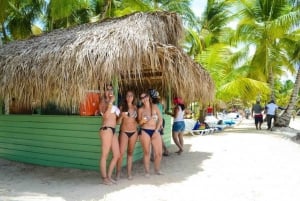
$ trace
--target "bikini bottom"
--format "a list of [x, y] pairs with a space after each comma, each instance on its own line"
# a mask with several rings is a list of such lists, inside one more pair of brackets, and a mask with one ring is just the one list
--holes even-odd
[[136, 132], [137, 131], [129, 132], [125, 131], [127, 132], [122, 132], [125, 133], [128, 137], [129, 138], [135, 134]]
[[100, 130], [104, 130], [111, 129], [112, 133], [115, 134], [115, 128], [114, 127], [104, 126], [99, 129]]
[[145, 132], [151, 137], [152, 137], [155, 132], [155, 130], [151, 129], [146, 129], [142, 128], [141, 130]]

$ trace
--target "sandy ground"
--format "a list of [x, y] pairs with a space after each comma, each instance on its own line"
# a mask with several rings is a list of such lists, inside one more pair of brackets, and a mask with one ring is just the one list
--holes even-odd
[[96, 201], [100, 200], [115, 201], [123, 200], [142, 201], [162, 201], [166, 200], [175, 201], [291, 201], [300, 201], [300, 187], [300, 144], [290, 139], [296, 134], [278, 130], [273, 132], [265, 130], [255, 131], [252, 120], [244, 120], [240, 125], [222, 132], [204, 136], [185, 136], [185, 152], [180, 156], [174, 153], [176, 149], [174, 145], [170, 146], [171, 156], [163, 158], [162, 165], [163, 175], [153, 175], [149, 178], [143, 177], [143, 167], [141, 162], [135, 162], [134, 167], [134, 179], [130, 181], [125, 178], [121, 179], [117, 185], [105, 186], [100, 183], [100, 177], [99, 172], [36, 166], [0, 159], [0, 201], [7, 201], [79, 201]]

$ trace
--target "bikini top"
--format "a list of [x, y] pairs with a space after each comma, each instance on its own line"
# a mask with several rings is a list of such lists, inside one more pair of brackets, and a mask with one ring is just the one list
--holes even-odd
[[148, 122], [151, 118], [155, 121], [158, 121], [158, 116], [155, 112], [155, 114], [152, 114], [152, 118], [150, 115], [144, 115], [144, 120], [145, 118]]
[[120, 110], [117, 106], [113, 105], [111, 108], [111, 113], [115, 113], [117, 117], [118, 116], [120, 115]]
[[[120, 115], [120, 110], [117, 106], [113, 105], [111, 108], [110, 112], [113, 113], [117, 114], [115, 115], [118, 116]], [[103, 112], [100, 112], [100, 115], [103, 116]]]
[[132, 112], [127, 111], [126, 113], [128, 117], [136, 118], [137, 116], [137, 111], [135, 110]]

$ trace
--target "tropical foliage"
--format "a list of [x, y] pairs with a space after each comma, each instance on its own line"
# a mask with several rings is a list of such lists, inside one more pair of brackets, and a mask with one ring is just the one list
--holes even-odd
[[[182, 16], [186, 30], [185, 39], [182, 44], [187, 53], [209, 71], [216, 85], [216, 103], [220, 100], [227, 102], [238, 100], [245, 106], [249, 105], [259, 97], [264, 102], [275, 98], [280, 105], [288, 105], [292, 111], [299, 101], [298, 97], [300, 80], [295, 74], [299, 75], [300, 8], [299, 1], [293, 0], [208, 0], [204, 13], [199, 19], [190, 8], [191, 0], [65, 0], [1, 0], [0, 5], [0, 23], [1, 29], [0, 34], [1, 40], [5, 43], [14, 40], [22, 39], [41, 32], [78, 25], [84, 23], [97, 21], [117, 16], [121, 16], [139, 11], [155, 11], [159, 10], [175, 12]], [[291, 81], [281, 81], [288, 75], [292, 75], [295, 80], [295, 84]]]

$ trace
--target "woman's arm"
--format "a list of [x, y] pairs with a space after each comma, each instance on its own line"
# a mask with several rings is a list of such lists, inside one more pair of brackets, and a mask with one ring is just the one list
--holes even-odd
[[158, 120], [156, 128], [157, 131], [160, 131], [162, 128], [163, 124], [163, 120], [162, 115], [158, 107], [157, 108]]
[[170, 116], [175, 117], [177, 114], [178, 109], [177, 106], [173, 108], [172, 111], [172, 112], [165, 111], [165, 114], [172, 115]]
[[117, 124], [121, 124], [121, 123], [123, 119], [123, 113], [122, 108], [123, 110], [122, 106], [120, 106], [120, 110], [121, 112], [117, 119]]
[[138, 124], [142, 125], [146, 122], [145, 121], [143, 118], [143, 114], [142, 116], [143, 110], [144, 109], [140, 108], [138, 110], [137, 120]]

